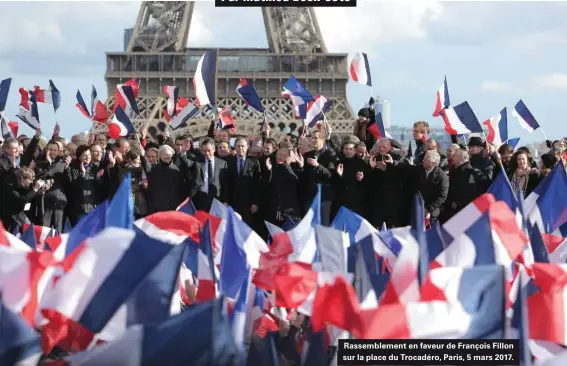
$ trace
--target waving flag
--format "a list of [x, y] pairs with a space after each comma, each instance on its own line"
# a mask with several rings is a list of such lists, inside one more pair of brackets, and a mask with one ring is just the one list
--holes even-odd
[[95, 112], [95, 107], [97, 99], [97, 91], [94, 85], [92, 85], [91, 92], [91, 114], [92, 116]]
[[475, 133], [483, 133], [482, 128], [476, 116], [467, 101], [460, 104], [452, 108], [448, 108], [444, 109], [440, 112], [444, 120], [446, 132], [452, 135]]
[[218, 115], [217, 128], [220, 129], [235, 129], [235, 123], [231, 113], [229, 109], [223, 108], [218, 108]]
[[248, 79], [241, 79], [236, 91], [239, 95], [244, 101], [247, 105], [253, 108], [260, 113], [264, 113], [263, 107], [255, 89], [252, 83], [248, 82]]
[[[29, 99], [27, 102], [27, 108], [25, 105], [26, 101], [22, 99], [20, 106], [20, 112], [16, 115], [21, 121], [25, 123], [31, 128], [35, 130], [39, 129], [40, 127], [39, 113], [38, 112], [37, 101], [33, 91], [27, 91]], [[24, 96], [20, 88], [20, 93]]]
[[283, 87], [282, 96], [285, 97], [290, 98], [292, 103], [294, 107], [295, 118], [305, 120], [307, 117], [307, 109], [308, 103], [314, 100], [313, 96], [309, 93], [301, 83], [292, 75], [286, 82]]
[[371, 87], [372, 85], [371, 74], [369, 66], [368, 57], [366, 53], [357, 53], [352, 60], [350, 65], [349, 72], [352, 80], [358, 83], [367, 85]]
[[17, 122], [12, 121], [8, 121], [1, 115], [2, 113], [0, 112], [0, 120], [2, 136], [3, 139], [10, 138], [15, 138], [18, 134], [19, 123]]
[[507, 111], [505, 107], [498, 115], [490, 118], [482, 123], [488, 127], [488, 133], [487, 140], [492, 143], [497, 147], [498, 147], [508, 140]]
[[437, 92], [437, 98], [436, 103], [435, 110], [433, 114], [433, 117], [438, 117], [441, 113], [441, 111], [450, 107], [450, 101], [449, 94], [446, 77], [445, 76], [444, 82], [442, 86]]
[[136, 79], [134, 78], [129, 80], [124, 84], [120, 84], [116, 86], [115, 100], [114, 105], [113, 113], [116, 113], [116, 111], [120, 106], [126, 114], [130, 115], [132, 111], [139, 115], [136, 99], [138, 97], [139, 85]]
[[552, 232], [567, 221], [567, 208], [564, 203], [567, 202], [567, 174], [563, 164], [558, 163], [545, 178], [526, 199], [525, 206], [529, 221], [538, 225], [541, 232], [549, 233], [548, 228]]
[[[177, 105], [177, 109], [182, 105], [182, 109], [177, 111], [176, 116], [170, 119], [170, 127], [174, 130], [178, 128], [186, 125], [189, 120], [200, 113], [200, 109], [191, 103], [185, 98], [180, 98], [179, 102]], [[163, 112], [167, 121], [168, 116], [166, 115], [166, 111]]]
[[78, 90], [76, 94], [77, 102], [76, 106], [82, 114], [93, 121], [100, 123], [104, 123], [109, 120], [109, 115], [107, 107], [99, 100], [96, 100], [96, 90], [93, 85], [93, 89], [91, 93], [91, 109], [88, 108], [79, 90]]
[[37, 365], [42, 354], [41, 350], [39, 334], [27, 324], [16, 314], [7, 308], [3, 303], [0, 296], [0, 365]]
[[216, 99], [215, 101], [216, 91], [217, 64], [218, 56], [218, 49], [204, 53], [198, 62], [193, 80], [193, 84], [195, 92], [197, 106], [216, 105]]
[[59, 90], [57, 89], [52, 80], [49, 80], [49, 90], [42, 89], [38, 86], [34, 86], [34, 93], [38, 102], [41, 103], [52, 104], [56, 112], [59, 107], [61, 102], [61, 98]]
[[507, 140], [506, 143], [512, 146], [513, 149], [515, 149], [519, 142], [520, 138], [511, 138]]
[[12, 78], [7, 78], [9, 79], [5, 79], [0, 82], [0, 116], [2, 116], [6, 106], [7, 99], [9, 92], [11, 84]]
[[168, 98], [167, 99], [167, 107], [166, 109], [167, 115], [171, 118], [177, 115], [177, 106], [179, 99], [179, 90], [177, 86], [164, 86], [164, 90]]
[[[42, 333], [44, 350], [48, 352], [56, 344], [65, 339], [67, 349], [75, 348], [81, 350], [86, 348], [93, 338], [94, 334], [101, 332], [119, 308], [124, 304], [137, 288], [165, 258], [169, 257], [175, 248], [181, 248], [151, 238], [142, 233], [124, 229], [110, 228], [93, 237], [88, 239], [68, 272], [58, 280], [43, 304], [42, 314], [48, 321]], [[68, 301], [69, 296], [78, 301]]]
[[121, 107], [118, 107], [115, 112], [114, 118], [108, 125], [108, 136], [113, 139], [117, 139], [118, 137], [125, 136], [132, 133], [136, 132], [134, 127], [129, 118]]
[[255, 269], [259, 267], [260, 254], [270, 251], [261, 237], [249, 227], [246, 223], [236, 216], [233, 210], [229, 206], [228, 211], [228, 219], [223, 246], [220, 267], [220, 289], [221, 293], [230, 297], [235, 298], [250, 268]]
[[306, 116], [305, 121], [308, 127], [312, 128], [320, 121], [325, 120], [325, 114], [329, 112], [333, 105], [333, 101], [328, 99], [321, 95], [318, 95], [315, 99], [309, 102], [307, 106]]
[[391, 136], [385, 129], [381, 113], [376, 114], [376, 121], [368, 126], [367, 129], [372, 135], [378, 139], [387, 138], [391, 138]]
[[540, 127], [537, 121], [522, 100], [519, 100], [515, 106], [512, 112], [513, 117], [518, 120], [522, 128], [530, 132], [534, 131]]
[[196, 305], [177, 315], [169, 318], [161, 323], [132, 327], [118, 339], [112, 342], [100, 345], [88, 351], [74, 354], [68, 358], [66, 364], [70, 366], [79, 366], [123, 365], [134, 366], [157, 365], [176, 365], [182, 360], [192, 360], [191, 364], [196, 366], [211, 365], [233, 365], [237, 364], [239, 353], [231, 333], [228, 318], [223, 310], [226, 306], [226, 299], [219, 299], [214, 301]]

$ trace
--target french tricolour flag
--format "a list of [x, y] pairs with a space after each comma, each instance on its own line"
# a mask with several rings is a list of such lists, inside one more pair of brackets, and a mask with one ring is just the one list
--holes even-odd
[[167, 110], [166, 108], [167, 113], [170, 118], [175, 116], [177, 113], [177, 105], [179, 98], [179, 91], [177, 86], [164, 86], [164, 90], [168, 98], [167, 101]]
[[521, 126], [521, 127], [530, 132], [534, 131], [540, 127], [537, 121], [521, 99], [514, 107], [512, 113], [513, 117], [517, 119]]
[[236, 91], [239, 95], [244, 101], [247, 105], [253, 108], [260, 113], [264, 113], [264, 110], [260, 100], [254, 87], [253, 84], [246, 79], [241, 79]]
[[309, 93], [301, 83], [292, 75], [286, 82], [283, 86], [282, 96], [285, 97], [290, 98], [293, 105], [294, 109], [295, 118], [305, 120], [307, 117], [307, 109], [308, 103], [314, 100], [313, 96]]
[[116, 88], [115, 99], [115, 103], [113, 113], [115, 113], [119, 106], [124, 110], [128, 116], [132, 111], [139, 115], [136, 99], [138, 97], [139, 87], [137, 80], [133, 78], [127, 81], [126, 83], [117, 85]]
[[452, 108], [448, 108], [444, 109], [440, 112], [443, 117], [446, 131], [451, 135], [475, 133], [483, 133], [482, 127], [469, 104], [466, 101]]
[[357, 53], [352, 60], [350, 65], [349, 72], [352, 80], [358, 83], [367, 85], [368, 86], [372, 86], [371, 74], [369, 67], [368, 57], [366, 53]]
[[329, 112], [333, 104], [332, 100], [329, 100], [322, 95], [318, 95], [314, 100], [309, 102], [307, 106], [307, 112], [305, 121], [309, 128], [313, 128], [318, 122], [325, 119], [325, 114]]
[[34, 86], [34, 93], [36, 97], [38, 103], [43, 103], [52, 104], [55, 111], [59, 108], [61, 102], [61, 98], [59, 90], [57, 89], [52, 80], [48, 80], [50, 85], [49, 90], [42, 89], [38, 86]]
[[218, 50], [214, 50], [205, 53], [198, 62], [193, 81], [196, 98], [196, 102], [197, 106], [212, 105], [216, 105], [215, 94], [216, 81]]
[[180, 98], [179, 102], [177, 105], [178, 110], [181, 105], [182, 109], [177, 111], [177, 113], [174, 117], [170, 119], [170, 125], [172, 129], [175, 129], [186, 125], [189, 120], [195, 116], [199, 114], [200, 111], [198, 107], [191, 103], [185, 98]]
[[501, 145], [508, 140], [507, 110], [505, 107], [499, 114], [482, 123], [488, 127], [488, 133], [487, 140], [492, 143], [497, 147]]
[[[75, 262], [68, 272], [58, 281], [42, 303], [42, 314], [49, 322], [44, 326], [42, 346], [47, 353], [57, 343], [67, 349], [85, 349], [92, 340], [95, 334], [101, 332], [117, 311], [137, 290], [145, 281], [155, 279], [151, 272], [173, 267], [171, 261], [166, 267], [161, 263], [177, 257], [177, 266], [181, 261], [180, 251], [185, 247], [172, 245], [150, 238], [142, 233], [124, 229], [108, 228], [98, 235], [87, 239], [86, 244], [77, 255]], [[137, 294], [138, 304], [132, 308], [142, 314], [151, 314], [150, 308], [144, 308], [144, 296]], [[162, 285], [158, 284], [152, 280], [155, 290], [161, 290]], [[130, 320], [133, 314], [128, 310], [125, 318]], [[166, 279], [165, 284], [175, 283]], [[59, 343], [64, 340], [68, 342]]]
[[115, 115], [112, 121], [108, 125], [108, 136], [114, 139], [123, 136], [127, 136], [128, 134], [135, 133], [135, 129], [132, 123], [122, 108], [118, 107], [116, 110]]
[[5, 365], [37, 365], [42, 354], [41, 350], [39, 334], [27, 324], [23, 320], [20, 316], [13, 312], [5, 306], [0, 297], [0, 364]]
[[381, 113], [376, 114], [376, 121], [370, 125], [369, 125], [367, 129], [372, 135], [378, 139], [385, 138], [391, 138], [391, 136], [385, 129]]
[[2, 115], [5, 109], [8, 96], [11, 84], [11, 78], [7, 78], [9, 79], [5, 79], [0, 82], [0, 115]]
[[[20, 105], [20, 111], [16, 115], [21, 121], [25, 123], [31, 128], [35, 130], [39, 129], [40, 127], [39, 113], [38, 112], [37, 101], [33, 91], [28, 91], [25, 95], [26, 90], [20, 87], [20, 92], [22, 99]], [[26, 95], [29, 100], [26, 100]]]
[[442, 86], [437, 92], [437, 98], [436, 103], [435, 110], [433, 114], [434, 117], [438, 117], [441, 113], [442, 110], [450, 107], [450, 101], [449, 94], [446, 77], [445, 76], [444, 82]]
[[91, 109], [88, 108], [79, 90], [77, 92], [76, 96], [77, 102], [76, 106], [82, 114], [93, 121], [100, 123], [104, 123], [109, 120], [109, 115], [107, 107], [99, 100], [96, 99], [97, 94], [94, 85], [91, 94]]
[[19, 124], [18, 122], [9, 121], [4, 118], [1, 114], [3, 113], [1, 111], [0, 114], [0, 127], [3, 139], [11, 138], [15, 138], [17, 135]]

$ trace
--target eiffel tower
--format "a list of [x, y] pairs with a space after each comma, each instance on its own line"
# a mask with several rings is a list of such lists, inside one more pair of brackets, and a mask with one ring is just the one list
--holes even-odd
[[[328, 54], [313, 8], [268, 7], [262, 9], [269, 49], [228, 48], [219, 50], [217, 85], [217, 103], [219, 107], [228, 108], [237, 122], [237, 133], [244, 135], [258, 133], [263, 116], [246, 105], [235, 92], [241, 78], [252, 80], [257, 91], [272, 127], [272, 136], [277, 138], [283, 134], [296, 131], [302, 127], [302, 121], [295, 119], [290, 99], [281, 97], [282, 86], [292, 74], [314, 95], [321, 94], [334, 102], [332, 110], [328, 113], [327, 118], [334, 132], [340, 134], [350, 134], [352, 130], [353, 113], [346, 99], [347, 69], [347, 54]], [[145, 129], [153, 136], [169, 128], [163, 115], [166, 105], [164, 86], [175, 85], [179, 88], [179, 96], [188, 97], [193, 103], [195, 94], [192, 81], [199, 58], [209, 49], [186, 48], [191, 20], [195, 3], [188, 1], [143, 1], [138, 16], [125, 52], [107, 52], [107, 67], [105, 75], [109, 97], [105, 105], [112, 111], [116, 86], [134, 77], [141, 82], [137, 101], [140, 114], [131, 119], [138, 131]], [[185, 130], [197, 138], [206, 134], [214, 113], [209, 107], [204, 107], [198, 116], [191, 119]]]

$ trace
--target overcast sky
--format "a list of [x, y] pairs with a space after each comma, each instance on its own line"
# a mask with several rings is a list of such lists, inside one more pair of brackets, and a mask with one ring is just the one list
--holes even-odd
[[[510, 110], [518, 99], [522, 98], [551, 139], [567, 135], [567, 121], [565, 108], [567, 98], [567, 2], [446, 2], [418, 1], [379, 2], [359, 0], [358, 8], [350, 9], [317, 9], [316, 13], [329, 52], [365, 52], [369, 54], [375, 94], [391, 101], [391, 124], [410, 125], [417, 120], [425, 119], [435, 126], [442, 127], [442, 120], [431, 118], [436, 93], [446, 74], [453, 105], [467, 100], [481, 121], [495, 115], [505, 106]], [[52, 78], [63, 96], [58, 118], [66, 136], [89, 129], [89, 122], [75, 107], [75, 94], [78, 88], [88, 97], [91, 84], [95, 85], [101, 94], [105, 93], [105, 51], [123, 51], [123, 28], [132, 27], [137, 17], [140, 2], [0, 2], [0, 13], [5, 15], [0, 25], [0, 69], [2, 78], [13, 77], [13, 82], [6, 112], [8, 118], [13, 120], [19, 104], [18, 87], [46, 86]], [[212, 2], [199, 2], [195, 8], [189, 36], [188, 46], [268, 47], [260, 9], [215, 9]], [[360, 85], [348, 85], [349, 100], [356, 112], [368, 98], [368, 88]], [[530, 135], [520, 129], [509, 113], [510, 137], [517, 136], [527, 140], [542, 139], [537, 131]], [[40, 115], [44, 130], [51, 130], [55, 122], [51, 107], [41, 105]], [[22, 132], [31, 133], [27, 127], [21, 127]]]

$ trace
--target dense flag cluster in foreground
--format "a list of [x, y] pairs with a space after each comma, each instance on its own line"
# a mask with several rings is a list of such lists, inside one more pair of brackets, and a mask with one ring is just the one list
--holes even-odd
[[[215, 200], [210, 212], [196, 211], [189, 200], [176, 211], [160, 212], [134, 221], [130, 179], [126, 179], [110, 202], [102, 203], [68, 232], [58, 235], [16, 237], [0, 228], [0, 365], [36, 364], [42, 355], [58, 355], [58, 360], [43, 362], [72, 365], [140, 365], [165, 364], [226, 365], [238, 362], [277, 364], [283, 348], [273, 346], [299, 317], [308, 316], [297, 356], [304, 365], [332, 363], [337, 338], [520, 338], [524, 365], [567, 359], [565, 319], [567, 312], [563, 297], [567, 284], [566, 254], [567, 172], [559, 163], [526, 200], [514, 194], [506, 175], [500, 173], [488, 190], [443, 225], [424, 230], [423, 200], [416, 195], [412, 226], [378, 230], [352, 211], [342, 207], [331, 227], [320, 226], [320, 192], [316, 196], [307, 215], [295, 226], [285, 231], [271, 226], [268, 244], [230, 208]], [[43, 231], [30, 226], [26, 231]]]

